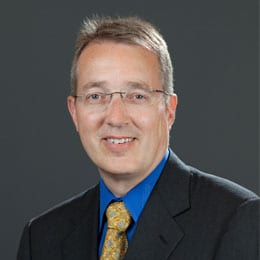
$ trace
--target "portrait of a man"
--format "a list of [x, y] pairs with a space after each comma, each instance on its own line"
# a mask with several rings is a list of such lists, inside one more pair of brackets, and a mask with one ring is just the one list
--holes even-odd
[[144, 260], [181, 259], [220, 260], [245, 259], [256, 260], [259, 256], [258, 224], [259, 220], [259, 197], [253, 192], [229, 180], [210, 174], [188, 165], [179, 158], [170, 146], [170, 129], [174, 127], [178, 102], [178, 97], [174, 90], [173, 65], [166, 41], [156, 27], [146, 20], [136, 16], [111, 17], [107, 16], [93, 16], [85, 19], [77, 37], [71, 71], [71, 89], [67, 101], [68, 110], [85, 152], [97, 168], [100, 178], [95, 186], [64, 202], [28, 222], [23, 232], [16, 260], [80, 260], [109, 259]]

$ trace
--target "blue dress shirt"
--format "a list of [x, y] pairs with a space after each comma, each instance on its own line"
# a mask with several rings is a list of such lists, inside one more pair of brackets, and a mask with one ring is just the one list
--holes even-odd
[[100, 238], [99, 249], [99, 255], [101, 255], [103, 245], [107, 228], [105, 213], [107, 206], [113, 201], [123, 201], [126, 207], [130, 213], [132, 218], [132, 222], [130, 226], [127, 231], [127, 238], [129, 242], [130, 242], [134, 232], [137, 226], [139, 218], [148, 199], [154, 187], [160, 176], [168, 158], [169, 154], [168, 148], [161, 162], [157, 166], [145, 179], [132, 189], [123, 197], [119, 198], [115, 197], [112, 193], [107, 187], [102, 179], [100, 179], [100, 202], [99, 225]]

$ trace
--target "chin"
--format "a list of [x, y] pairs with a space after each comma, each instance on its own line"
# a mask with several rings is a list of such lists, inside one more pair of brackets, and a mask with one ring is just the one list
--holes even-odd
[[104, 165], [104, 164], [97, 167], [105, 174], [114, 175], [131, 175], [136, 173], [138, 171], [132, 167], [135, 164], [127, 165], [127, 163], [122, 164], [120, 163], [114, 163], [109, 165]]

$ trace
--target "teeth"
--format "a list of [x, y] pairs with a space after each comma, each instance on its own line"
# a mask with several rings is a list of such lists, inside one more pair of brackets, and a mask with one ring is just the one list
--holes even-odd
[[112, 138], [108, 138], [107, 141], [111, 143], [117, 144], [121, 144], [133, 141], [133, 138], [124, 138], [118, 139]]

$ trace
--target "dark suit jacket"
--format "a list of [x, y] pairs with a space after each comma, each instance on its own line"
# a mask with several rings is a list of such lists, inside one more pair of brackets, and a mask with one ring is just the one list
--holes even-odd
[[[259, 214], [259, 197], [253, 193], [235, 184], [221, 178], [203, 173], [196, 169], [186, 165], [171, 152], [168, 162], [145, 207], [134, 235], [128, 249], [125, 259], [130, 260], [138, 259], [143, 260], [162, 260], [166, 259], [179, 260], [210, 260], [214, 259], [229, 260], [256, 260], [259, 256], [258, 248]], [[99, 237], [98, 232], [99, 197], [99, 185], [54, 208], [29, 222], [24, 230], [18, 253], [18, 260], [92, 260], [97, 259]]]

